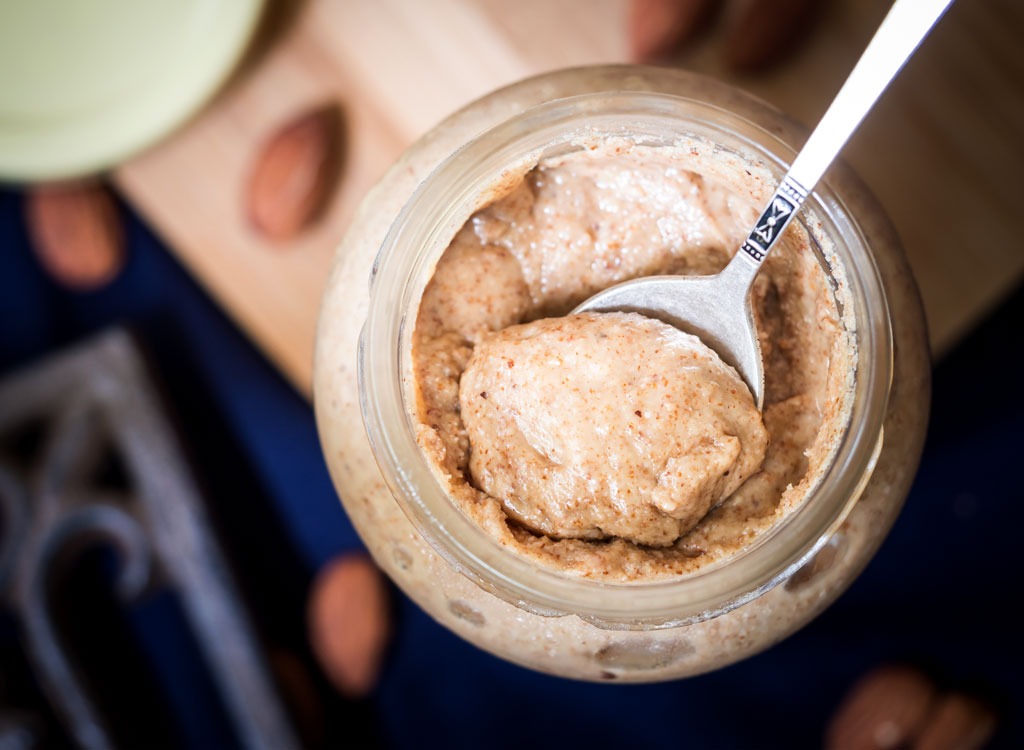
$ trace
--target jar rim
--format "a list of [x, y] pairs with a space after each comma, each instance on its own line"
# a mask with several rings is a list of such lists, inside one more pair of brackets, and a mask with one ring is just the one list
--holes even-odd
[[[673, 93], [619, 87], [550, 100], [529, 108], [474, 137], [445, 159], [417, 188], [392, 225], [372, 267], [369, 312], [359, 342], [358, 370], [361, 411], [375, 459], [396, 501], [431, 546], [455, 568], [487, 590], [533, 613], [556, 615], [574, 614], [606, 628], [671, 627], [711, 618], [751, 600], [789, 576], [821, 547], [849, 512], [867, 481], [880, 449], [892, 370], [891, 326], [883, 285], [862, 230], [827, 181], [811, 192], [806, 209], [828, 228], [853, 298], [857, 360], [850, 416], [827, 468], [796, 509], [764, 532], [747, 548], [684, 577], [644, 582], [612, 582], [587, 579], [538, 565], [504, 547], [464, 514], [442, 487], [416, 441], [409, 402], [412, 387], [407, 358], [422, 286], [412, 282], [428, 272], [484, 195], [509, 170], [509, 165], [538, 163], [545, 144], [569, 142], [586, 134], [608, 137], [598, 126], [614, 124], [624, 133], [637, 131], [644, 118], [667, 118], [682, 128], [699, 126], [732, 132], [780, 177], [795, 154], [791, 147], [764, 125], [714, 104]], [[773, 108], [754, 100], [767, 119], [780, 117]], [[705, 86], [730, 87], [694, 75]]]

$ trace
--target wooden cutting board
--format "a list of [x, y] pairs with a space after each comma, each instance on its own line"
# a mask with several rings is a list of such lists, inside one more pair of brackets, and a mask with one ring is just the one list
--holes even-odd
[[[444, 116], [486, 92], [523, 77], [559, 67], [627, 60], [626, 0], [313, 0], [270, 4], [261, 35], [241, 70], [208, 108], [173, 137], [116, 169], [114, 180], [195, 275], [301, 391], [309, 395], [316, 314], [332, 254], [362, 196], [404, 148]], [[1024, 6], [1011, 0], [961, 0], [948, 14], [847, 147], [846, 156], [879, 196], [902, 236], [922, 290], [936, 352], [945, 351], [1024, 276], [1024, 248], [1015, 227], [1024, 161], [1024, 47]], [[344, 173], [326, 216], [284, 248], [268, 243], [252, 230], [243, 211], [244, 185], [257, 150], [271, 132], [309, 107], [325, 101], [338, 101], [345, 110], [347, 138]], [[885, 0], [832, 0], [816, 30], [790, 61], [764, 75], [736, 77], [722, 69], [718, 42], [712, 33], [679, 56], [678, 65], [733, 81], [809, 124], [818, 119], [889, 7]]]

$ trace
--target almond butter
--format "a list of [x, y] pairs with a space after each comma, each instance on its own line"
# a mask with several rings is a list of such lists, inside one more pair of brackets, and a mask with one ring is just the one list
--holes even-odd
[[388, 591], [382, 576], [368, 557], [362, 554], [349, 554], [332, 561], [319, 573], [311, 591], [308, 608], [308, 624], [312, 648], [325, 672], [336, 688], [346, 696], [357, 698], [366, 696], [376, 686], [390, 629]]
[[631, 59], [639, 63], [656, 62], [662, 60], [688, 41], [704, 26], [715, 6], [711, 0], [633, 0], [630, 8], [629, 35]]
[[835, 750], [885, 750], [904, 746], [913, 739], [926, 720], [936, 694], [935, 689], [930, 680], [917, 670], [901, 666], [889, 666], [874, 670], [859, 681], [851, 690], [830, 722], [826, 735], [825, 747]]
[[35, 254], [42, 266], [55, 280], [72, 289], [83, 291], [98, 289], [113, 279], [122, 268], [125, 256], [124, 237], [116, 205], [108, 191], [99, 183], [83, 182], [33, 188], [26, 194], [24, 206], [26, 224]]
[[249, 179], [247, 194], [247, 206], [250, 219], [259, 230], [275, 242], [283, 242], [291, 238], [311, 223], [324, 208], [333, 190], [339, 169], [341, 125], [340, 112], [336, 106], [328, 105], [307, 112], [283, 126], [269, 138], [257, 157]]
[[972, 697], [962, 694], [955, 693], [944, 696], [932, 710], [924, 727], [910, 746], [914, 750], [978, 750], [986, 745], [994, 733], [996, 722], [995, 714], [988, 706]]
[[736, 0], [729, 8], [725, 21], [725, 62], [733, 70], [750, 72], [767, 67], [781, 60], [796, 48], [809, 29], [826, 0]]

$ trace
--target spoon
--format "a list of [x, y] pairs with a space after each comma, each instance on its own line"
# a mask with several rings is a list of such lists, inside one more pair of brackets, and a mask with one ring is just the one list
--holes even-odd
[[860, 122], [953, 0], [897, 0], [844, 84], [798, 155], [749, 235], [726, 267], [715, 276], [652, 276], [624, 282], [596, 294], [577, 307], [572, 313], [623, 311], [640, 313], [663, 321], [694, 334], [737, 370], [750, 389], [759, 409], [763, 409], [764, 389], [763, 366], [750, 300], [750, 288], [764, 260], [800, 207]]

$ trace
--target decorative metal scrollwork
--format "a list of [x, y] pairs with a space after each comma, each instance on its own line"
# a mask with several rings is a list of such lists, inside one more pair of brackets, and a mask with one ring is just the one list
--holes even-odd
[[[240, 601], [176, 441], [160, 411], [134, 343], [125, 332], [112, 332], [88, 345], [0, 383], [0, 530], [0, 594], [18, 621], [25, 649], [49, 700], [76, 743], [89, 750], [114, 747], [111, 735], [61, 639], [50, 611], [48, 585], [53, 566], [72, 549], [101, 545], [117, 552], [116, 593], [127, 602], [154, 585], [171, 586], [176, 592], [242, 744], [250, 748], [284, 749], [298, 746]], [[35, 425], [39, 444], [29, 451], [4, 450], [4, 439], [15, 442], [28, 425]], [[123, 469], [125, 487], [104, 486], [103, 467], [112, 455]], [[30, 737], [24, 731], [11, 729], [10, 737]]]

